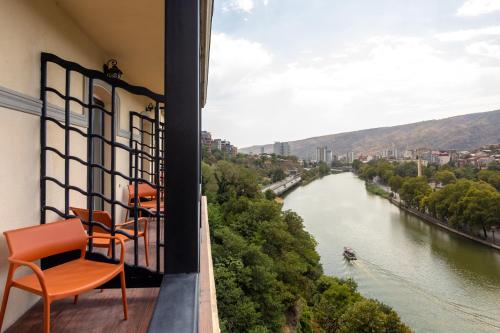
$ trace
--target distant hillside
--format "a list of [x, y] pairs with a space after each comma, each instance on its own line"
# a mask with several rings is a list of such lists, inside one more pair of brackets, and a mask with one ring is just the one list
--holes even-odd
[[[393, 144], [398, 149], [432, 148], [437, 149], [452, 149], [467, 150], [490, 144], [500, 143], [500, 110], [470, 114], [397, 126], [376, 128], [328, 135], [289, 142], [292, 154], [302, 158], [314, 157], [315, 147], [326, 146], [337, 154], [343, 154], [352, 151], [356, 153], [373, 153], [392, 148]], [[262, 146], [266, 153], [272, 153], [273, 148], [272, 144], [247, 147], [239, 150], [244, 153], [260, 153]]]

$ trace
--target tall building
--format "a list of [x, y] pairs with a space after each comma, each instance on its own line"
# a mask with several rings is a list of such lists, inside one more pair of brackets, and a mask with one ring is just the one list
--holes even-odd
[[347, 163], [352, 164], [355, 158], [355, 156], [354, 152], [348, 152], [347, 155]]
[[334, 156], [332, 151], [328, 149], [326, 151], [325, 161], [328, 163], [331, 163], [333, 160], [333, 156]]
[[289, 143], [287, 142], [275, 142], [273, 148], [273, 153], [280, 156], [289, 156], [290, 154], [290, 150]]
[[212, 140], [211, 133], [207, 131], [202, 131], [201, 134], [201, 142], [203, 147], [206, 147], [210, 152], [212, 149]]
[[317, 147], [316, 150], [316, 161], [319, 162], [326, 162], [327, 160], [327, 153], [328, 149], [325, 145], [325, 147]]
[[212, 148], [213, 147], [215, 149], [222, 150], [222, 140], [220, 139], [217, 139], [213, 140]]

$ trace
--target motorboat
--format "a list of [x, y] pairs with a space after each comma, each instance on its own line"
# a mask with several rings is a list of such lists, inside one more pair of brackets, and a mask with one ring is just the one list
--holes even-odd
[[343, 253], [344, 257], [348, 260], [357, 260], [356, 254], [355, 254], [354, 250], [348, 247], [344, 247], [344, 249]]

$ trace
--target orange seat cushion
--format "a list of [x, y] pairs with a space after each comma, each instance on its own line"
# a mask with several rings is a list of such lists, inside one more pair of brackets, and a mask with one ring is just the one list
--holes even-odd
[[[121, 265], [85, 260], [87, 259], [77, 259], [48, 269], [43, 271], [46, 283], [48, 294], [52, 299], [58, 299], [80, 294], [81, 293], [95, 288], [106, 282], [119, 273], [121, 269]], [[35, 274], [31, 274], [14, 280], [14, 284], [20, 288], [34, 293], [39, 295], [43, 295], [41, 286]]]

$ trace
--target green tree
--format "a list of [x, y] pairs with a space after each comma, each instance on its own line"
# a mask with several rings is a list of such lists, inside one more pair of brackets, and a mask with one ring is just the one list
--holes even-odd
[[402, 177], [416, 177], [417, 175], [417, 164], [414, 162], [405, 162], [397, 165], [394, 169], [394, 173]]
[[473, 184], [472, 181], [465, 179], [459, 179], [457, 182], [447, 185], [440, 190], [431, 193], [426, 200], [426, 205], [427, 209], [431, 215], [441, 220], [450, 222], [456, 225], [459, 221], [459, 217], [460, 213], [458, 203], [467, 193]]
[[456, 177], [454, 173], [448, 170], [444, 170], [436, 172], [435, 177], [437, 181], [444, 185], [447, 185], [456, 181]]
[[500, 171], [500, 162], [498, 161], [493, 161], [488, 164], [488, 170], [496, 171]]
[[487, 169], [489, 170], [482, 170], [477, 173], [477, 178], [492, 185], [494, 187], [499, 191], [500, 191], [500, 172], [498, 171]]
[[402, 333], [411, 332], [407, 326], [401, 322], [398, 315], [391, 309], [387, 306], [373, 300], [367, 299], [357, 302], [344, 313], [340, 319], [341, 324], [338, 333]]
[[275, 193], [271, 190], [269, 189], [267, 190], [266, 190], [264, 194], [266, 199], [269, 200], [274, 200], [276, 197]]
[[432, 191], [425, 177], [410, 177], [406, 178], [400, 190], [400, 196], [407, 206], [414, 208], [419, 208], [422, 199], [429, 195]]
[[354, 171], [359, 171], [362, 165], [362, 162], [360, 160], [356, 159], [354, 161], [353, 159], [352, 167]]
[[350, 284], [338, 279], [326, 277], [323, 277], [319, 282], [318, 289], [320, 292], [318, 296], [314, 307], [315, 313], [314, 315], [321, 328], [328, 332], [337, 332], [340, 326], [339, 318], [346, 312], [350, 306], [362, 298], [360, 294], [356, 292], [355, 285]]
[[330, 174], [331, 171], [329, 166], [324, 162], [320, 162], [318, 166], [319, 168], [319, 173], [320, 177], [326, 176], [326, 175]]
[[270, 174], [270, 179], [271, 177], [272, 182], [277, 182], [282, 180], [285, 179], [286, 175], [282, 168], [275, 168], [277, 169], [272, 170]]
[[465, 166], [467, 167], [458, 168], [453, 171], [456, 177], [456, 178], [460, 179], [462, 178], [469, 179], [471, 180], [475, 178], [475, 174], [476, 174], [475, 170], [471, 167], [469, 166]]
[[497, 191], [500, 191], [500, 172], [495, 173], [497, 174], [491, 175], [488, 179], [488, 183], [495, 187]]
[[378, 172], [376, 167], [370, 165], [366, 165], [362, 170], [361, 177], [365, 179], [366, 180], [372, 180], [376, 177]]
[[399, 192], [404, 182], [404, 178], [398, 175], [393, 175], [389, 180], [389, 185], [392, 191], [395, 192]]
[[460, 223], [469, 224], [481, 228], [483, 231], [485, 239], [487, 236], [486, 231], [492, 226], [500, 226], [500, 194], [489, 184], [482, 182], [474, 182], [467, 193], [460, 200], [458, 204], [458, 210], [462, 213], [457, 216]]

